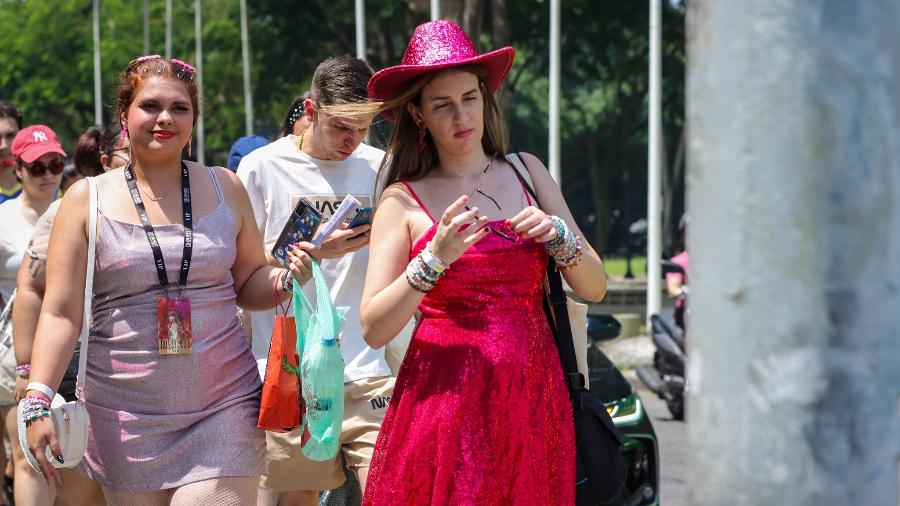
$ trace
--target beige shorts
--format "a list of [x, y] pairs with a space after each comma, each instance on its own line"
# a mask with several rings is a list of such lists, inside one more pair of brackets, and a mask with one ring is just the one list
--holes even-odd
[[[377, 438], [394, 387], [395, 377], [374, 377], [345, 383], [345, 401], [341, 435], [341, 447], [348, 466], [352, 470], [369, 466]], [[260, 487], [272, 489], [279, 492], [306, 490], [331, 490], [343, 484], [345, 477], [340, 453], [332, 459], [322, 462], [311, 461], [302, 454], [300, 447], [300, 431], [296, 430], [289, 433], [267, 432], [267, 472], [260, 481]]]

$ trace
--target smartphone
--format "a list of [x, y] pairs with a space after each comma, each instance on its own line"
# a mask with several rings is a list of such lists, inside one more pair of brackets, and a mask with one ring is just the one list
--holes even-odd
[[362, 207], [358, 209], [356, 214], [352, 220], [348, 223], [348, 228], [353, 228], [367, 224], [371, 224], [374, 216], [375, 208], [371, 207]]
[[294, 243], [311, 241], [323, 219], [323, 215], [315, 209], [312, 203], [305, 198], [302, 198], [291, 214], [272, 250], [272, 255], [282, 263], [286, 263], [288, 250]]

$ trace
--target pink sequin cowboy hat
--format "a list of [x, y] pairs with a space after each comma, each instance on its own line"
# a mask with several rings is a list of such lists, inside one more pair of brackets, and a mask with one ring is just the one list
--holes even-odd
[[[497, 91], [511, 68], [515, 54], [514, 47], [508, 46], [479, 55], [473, 43], [461, 28], [451, 21], [446, 19], [428, 22], [420, 25], [416, 28], [407, 46], [400, 65], [386, 68], [375, 73], [368, 82], [369, 99], [383, 101], [391, 100], [401, 93], [410, 80], [427, 72], [470, 64], [478, 65], [486, 70], [486, 80], [493, 94]], [[393, 121], [392, 114], [386, 110], [383, 115]]]

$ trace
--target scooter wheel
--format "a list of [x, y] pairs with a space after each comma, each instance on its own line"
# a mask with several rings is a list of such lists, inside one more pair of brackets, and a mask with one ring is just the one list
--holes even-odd
[[674, 420], [684, 420], [684, 401], [683, 397], [678, 397], [678, 398], [666, 401], [667, 406]]

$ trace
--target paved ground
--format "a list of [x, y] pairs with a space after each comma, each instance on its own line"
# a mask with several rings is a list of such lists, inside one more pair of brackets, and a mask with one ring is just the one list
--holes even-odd
[[673, 420], [664, 403], [655, 394], [644, 388], [636, 377], [630, 375], [629, 379], [636, 387], [651, 418], [660, 446], [660, 506], [683, 506], [687, 504], [687, 486], [686, 482], [687, 448], [685, 422]]
[[660, 506], [683, 506], [687, 504], [686, 468], [687, 464], [687, 447], [685, 422], [673, 420], [664, 402], [659, 399], [657, 395], [645, 388], [633, 371], [633, 367], [640, 364], [648, 364], [652, 362], [654, 348], [648, 337], [640, 336], [612, 341], [603, 345], [604, 351], [637, 390], [649, 414], [660, 445]]

